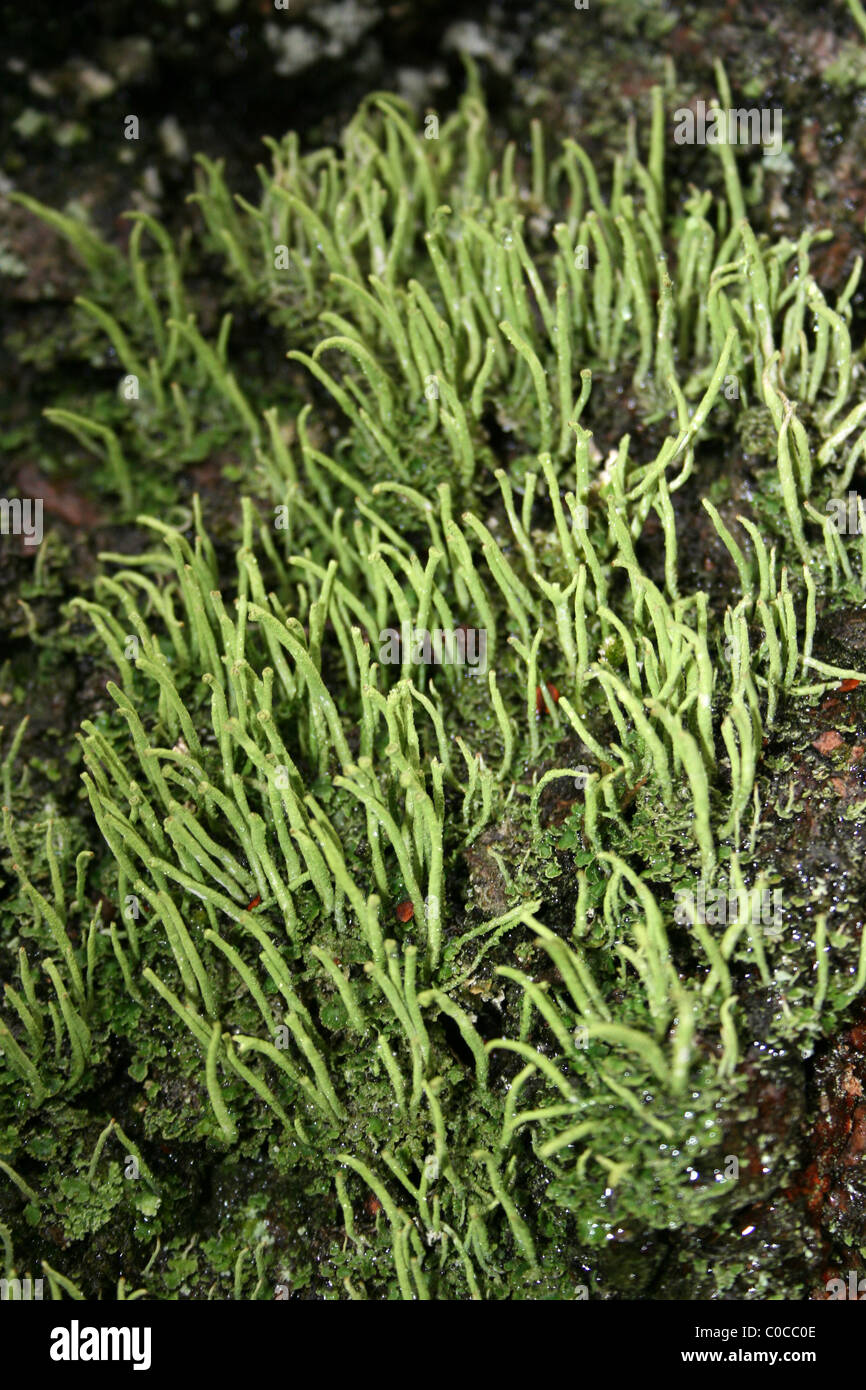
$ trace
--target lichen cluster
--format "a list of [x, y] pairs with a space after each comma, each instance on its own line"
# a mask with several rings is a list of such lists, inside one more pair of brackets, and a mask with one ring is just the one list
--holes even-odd
[[[527, 151], [495, 148], [473, 72], [466, 97], [435, 131], [395, 96], [371, 95], [334, 148], [303, 155], [294, 136], [271, 142], [258, 204], [230, 196], [218, 166], [201, 160], [198, 242], [177, 245], [154, 218], [136, 213], [126, 258], [82, 223], [19, 197], [67, 238], [92, 279], [77, 308], [80, 350], [115, 364], [118, 391], [45, 413], [95, 457], [99, 480], [139, 543], [104, 555], [91, 591], [73, 600], [67, 620], [113, 669], [101, 712], [80, 728], [89, 839], [33, 812], [17, 774], [19, 728], [3, 762], [6, 845], [20, 885], [4, 953], [17, 964], [2, 1017], [2, 1167], [14, 1186], [2, 1203], [8, 1272], [42, 1263], [56, 1295], [272, 1298], [275, 1285], [325, 1298], [572, 1298], [634, 1287], [609, 1266], [611, 1242], [710, 1226], [738, 1199], [729, 1133], [742, 1114], [751, 1023], [744, 1000], [785, 990], [763, 1040], [806, 1056], [866, 985], [866, 945], [831, 903], [804, 903], [785, 883], [781, 923], [762, 920], [760, 904], [782, 877], [755, 852], [766, 777], [763, 751], [784, 707], [861, 676], [812, 652], [823, 605], [866, 601], [866, 537], [839, 534], [824, 503], [847, 492], [866, 441], [861, 355], [849, 333], [860, 262], [832, 304], [809, 272], [816, 232], [774, 244], [751, 229], [733, 148], [716, 147], [724, 194], [667, 186], [667, 112], [662, 88], [610, 167], [597, 168], [574, 141], [553, 150], [537, 122]], [[403, 626], [485, 631], [487, 670], [380, 660], [380, 633]], [[169, 524], [158, 507], [186, 470], [218, 450], [238, 488], [236, 514], [207, 520], [197, 499]], [[699, 497], [736, 579], [720, 597], [683, 561], [681, 496]], [[758, 485], [737, 512], [718, 474], [736, 431], [760, 461]], [[702, 883], [733, 893], [736, 909], [721, 926], [675, 910], [676, 897]]]

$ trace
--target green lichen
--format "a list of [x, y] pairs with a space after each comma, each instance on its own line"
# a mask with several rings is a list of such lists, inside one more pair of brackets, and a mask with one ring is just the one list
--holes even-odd
[[[536, 123], [529, 154], [493, 149], [475, 79], [456, 113], [428, 140], [410, 108], [390, 95], [369, 97], [335, 149], [301, 155], [295, 137], [272, 143], [259, 205], [231, 197], [218, 167], [201, 160], [202, 247], [224, 258], [226, 312], [203, 327], [184, 280], [191, 252], [139, 213], [126, 261], [79, 222], [19, 198], [67, 237], [92, 277], [77, 312], [123, 374], [120, 392], [45, 414], [95, 456], [122, 521], [137, 522], [139, 549], [104, 553], [93, 585], [69, 604], [68, 620], [91, 624], [112, 673], [101, 708], [80, 727], [90, 838], [74, 851], [15, 784], [16, 745], [4, 763], [8, 859], [20, 886], [3, 937], [18, 970], [4, 1009], [1, 1149], [16, 1188], [2, 1209], [25, 1260], [40, 1259], [58, 1295], [271, 1298], [276, 1284], [317, 1297], [493, 1299], [636, 1291], [608, 1249], [647, 1232], [693, 1233], [724, 1223], [744, 1191], [725, 1163], [745, 1106], [755, 998], [783, 995], [766, 1040], [806, 1058], [866, 986], [866, 941], [825, 903], [810, 903], [807, 932], [790, 948], [798, 903], [786, 896], [782, 924], [761, 921], [761, 896], [781, 879], [755, 848], [771, 770], [762, 750], [786, 711], [862, 673], [817, 657], [818, 603], [866, 602], [866, 539], [835, 532], [823, 504], [848, 490], [866, 437], [850, 311], [861, 264], [831, 305], [808, 268], [814, 233], [772, 244], [750, 228], [732, 149], [718, 146], [726, 196], [666, 186], [663, 92], [652, 93], [645, 160], [633, 142], [603, 171], [573, 141], [551, 151]], [[153, 515], [154, 484], [219, 449], [232, 453], [239, 508], [212, 533], [197, 498], [178, 525]], [[483, 628], [489, 669], [383, 660], [382, 632]], [[725, 602], [709, 596], [683, 558], [680, 492], [698, 489], [713, 545], [732, 575]], [[734, 426], [763, 466], [751, 516], [738, 513], [717, 473]], [[674, 907], [699, 882], [739, 894], [725, 927]], [[233, 312], [248, 320], [237, 368], [229, 340]], [[628, 432], [615, 403], [626, 385], [638, 412]], [[207, 1216], [205, 1168], [225, 1212]], [[266, 337], [251, 342], [253, 308]], [[46, 1243], [60, 1226], [63, 1255]]]

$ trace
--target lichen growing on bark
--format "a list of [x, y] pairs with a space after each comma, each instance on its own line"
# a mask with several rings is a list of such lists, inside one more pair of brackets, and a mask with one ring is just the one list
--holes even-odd
[[[861, 667], [852, 639], [832, 649], [833, 612], [866, 602], [866, 537], [836, 528], [832, 506], [855, 482], [863, 444], [862, 349], [850, 332], [861, 263], [829, 299], [809, 269], [819, 232], [773, 242], [752, 229], [732, 147], [716, 146], [723, 195], [666, 181], [666, 90], [647, 96], [645, 132], [599, 168], [573, 139], [557, 146], [535, 122], [527, 151], [495, 144], [472, 66], [466, 96], [437, 131], [393, 95], [370, 95], [335, 149], [302, 154], [295, 136], [272, 142], [259, 203], [233, 198], [217, 165], [201, 161], [199, 246], [177, 245], [155, 218], [137, 215], [126, 258], [73, 218], [18, 198], [68, 239], [91, 278], [76, 307], [79, 348], [113, 363], [118, 389], [45, 413], [92, 456], [126, 537], [65, 609], [65, 641], [87, 643], [108, 682], [80, 737], [85, 795], [68, 824], [19, 775], [27, 726], [6, 732], [6, 866], [17, 885], [2, 938], [13, 969], [3, 1013], [3, 1216], [8, 1270], [45, 1271], [57, 1295], [272, 1298], [275, 1285], [304, 1296], [418, 1299], [677, 1295], [707, 1243], [731, 1241], [737, 1212], [803, 1177], [796, 1105], [782, 1124], [768, 1069], [794, 1094], [801, 1065], [848, 1016], [866, 981], [855, 871], [836, 884], [787, 860], [773, 826], [820, 799], [830, 769], [854, 834], [866, 804], [857, 769]], [[185, 471], [218, 451], [237, 486], [237, 508], [206, 519], [198, 498], [165, 521], [158, 509]], [[796, 1256], [773, 1292], [802, 1294], [824, 1254], [791, 1197], [785, 1231]], [[430, 664], [432, 632], [484, 634], [484, 662]], [[218, 307], [194, 271], [218, 257], [225, 263]], [[752, 1291], [746, 1259], [709, 1292]], [[826, 1134], [816, 1161], [822, 1183], [838, 1159]], [[860, 1228], [843, 1220], [833, 1229], [834, 1259]], [[43, 555], [35, 590], [49, 595], [57, 563]], [[829, 706], [836, 739], [809, 738]]]

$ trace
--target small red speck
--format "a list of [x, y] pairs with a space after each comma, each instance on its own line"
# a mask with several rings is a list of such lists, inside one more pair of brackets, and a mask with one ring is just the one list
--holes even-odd
[[382, 1209], [381, 1204], [376, 1197], [371, 1194], [365, 1201], [365, 1208], [369, 1215], [375, 1217]]
[[839, 687], [840, 692], [847, 693], [859, 687], [860, 681], [853, 678], [848, 678], [843, 680]]
[[[536, 687], [536, 711], [539, 715], [543, 713], [546, 708], [542, 689], [541, 685]], [[547, 682], [547, 690], [551, 698], [554, 703], [558, 702], [560, 698], [559, 692], [556, 686]]]
[[414, 916], [414, 907], [411, 900], [404, 900], [396, 906], [396, 916], [400, 922], [405, 923], [411, 920]]
[[818, 752], [825, 756], [834, 751], [844, 743], [837, 731], [829, 730], [819, 735], [816, 739], [812, 740], [812, 746], [816, 748]]
[[261, 895], [255, 895], [248, 904], [246, 910], [249, 911], [259, 906], [261, 902]]

